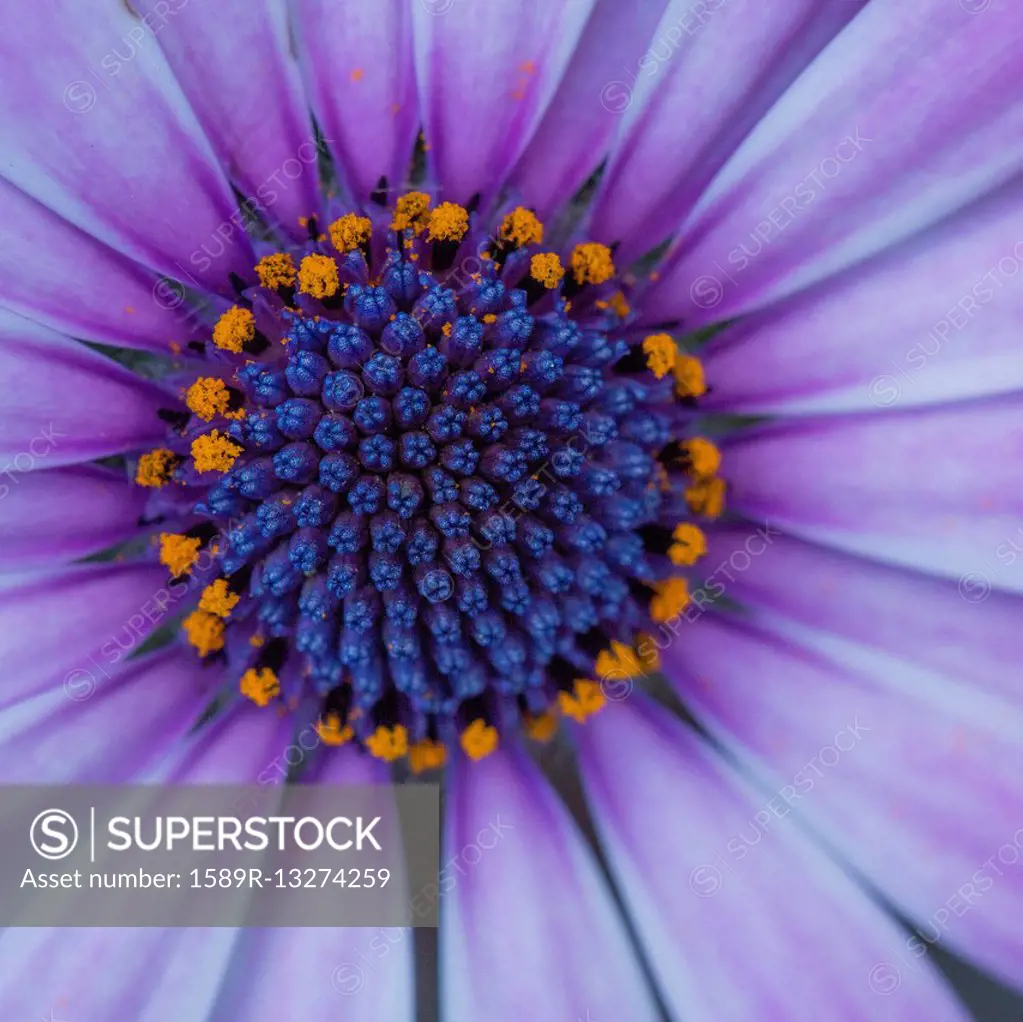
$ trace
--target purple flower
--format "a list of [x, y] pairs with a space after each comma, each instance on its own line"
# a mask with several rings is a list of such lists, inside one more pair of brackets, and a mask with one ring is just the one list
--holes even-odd
[[[0, 285], [0, 629], [4, 782], [276, 782], [301, 735], [303, 779], [337, 784], [422, 773], [446, 782], [438, 1001], [443, 1022], [615, 1020], [953, 1020], [967, 1017], [927, 954], [938, 943], [1013, 985], [1023, 984], [1021, 633], [1023, 208], [1020, 14], [1012, 0], [748, 0], [294, 0], [133, 0], [132, 4], [36, 0], [1, 40]], [[2, 1016], [190, 1022], [322, 1017], [397, 1021], [433, 1017], [428, 955], [415, 962], [410, 930], [7, 930], [0, 939]], [[589, 820], [584, 831], [548, 780], [575, 754]]]

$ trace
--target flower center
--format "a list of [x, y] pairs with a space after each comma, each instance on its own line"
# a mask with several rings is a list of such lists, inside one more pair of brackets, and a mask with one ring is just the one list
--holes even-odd
[[260, 706], [298, 707], [316, 699], [323, 743], [355, 742], [385, 761], [407, 756], [413, 771], [440, 766], [452, 745], [478, 760], [515, 728], [545, 741], [562, 715], [581, 722], [658, 665], [656, 630], [681, 615], [690, 598], [679, 568], [693, 565], [706, 549], [703, 533], [690, 518], [720, 514], [724, 492], [715, 445], [689, 433], [696, 401], [705, 390], [700, 364], [669, 335], [638, 332], [608, 247], [584, 242], [563, 255], [542, 249], [544, 228], [531, 211], [518, 207], [489, 225], [463, 207], [410, 192], [376, 219], [344, 214], [299, 251], [266, 253], [254, 270], [258, 279], [216, 323], [208, 353], [212, 370], [194, 379], [182, 394], [189, 413], [168, 435], [167, 446], [140, 457], [135, 478], [140, 485], [178, 490], [188, 519], [160, 536], [159, 557], [175, 578], [204, 571], [201, 599], [182, 627], [200, 657], [227, 662], [242, 695]]

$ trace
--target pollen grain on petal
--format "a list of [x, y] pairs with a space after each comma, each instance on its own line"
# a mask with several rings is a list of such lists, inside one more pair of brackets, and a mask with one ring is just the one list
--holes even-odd
[[690, 601], [688, 586], [685, 580], [681, 578], [673, 578], [653, 584], [655, 594], [650, 604], [650, 614], [653, 621], [657, 623], [665, 623], [677, 617]]
[[410, 229], [417, 234], [426, 228], [428, 221], [427, 213], [431, 203], [430, 195], [423, 192], [410, 192], [398, 198], [395, 205], [395, 211], [391, 224], [391, 228], [399, 232]]
[[215, 429], [209, 433], [195, 438], [191, 445], [191, 452], [197, 473], [212, 471], [224, 473], [229, 470], [242, 452], [243, 448], [232, 440], [226, 433]]
[[349, 212], [331, 223], [328, 228], [331, 240], [336, 250], [340, 253], [345, 253], [355, 250], [368, 243], [372, 234], [372, 223], [370, 219]]
[[531, 277], [541, 283], [546, 288], [550, 290], [557, 288], [566, 274], [558, 254], [552, 253], [540, 253], [532, 256], [530, 263], [530, 269]]
[[684, 398], [697, 398], [703, 396], [707, 390], [702, 362], [697, 358], [689, 355], [680, 355], [676, 358], [673, 368], [677, 396]]
[[139, 457], [134, 481], [139, 485], [152, 488], [159, 488], [165, 486], [171, 479], [173, 472], [179, 461], [178, 457], [171, 451], [165, 448], [159, 448], [143, 454]]
[[523, 247], [528, 245], [541, 244], [544, 236], [544, 225], [532, 210], [520, 206], [514, 209], [504, 217], [500, 230], [500, 240], [516, 247]]
[[406, 755], [408, 751], [408, 731], [403, 725], [399, 724], [392, 728], [381, 725], [365, 741], [366, 747], [373, 756], [386, 762], [392, 762]]
[[428, 738], [413, 744], [408, 751], [409, 767], [416, 775], [429, 770], [442, 768], [446, 761], [446, 747], [440, 742]]
[[204, 421], [211, 421], [215, 416], [226, 414], [230, 406], [231, 395], [226, 383], [218, 377], [200, 377], [191, 384], [185, 395], [186, 404], [190, 411]]
[[226, 619], [240, 600], [240, 596], [230, 590], [227, 580], [220, 577], [208, 584], [200, 597], [199, 609]]
[[668, 553], [670, 559], [676, 566], [692, 566], [707, 553], [707, 542], [703, 531], [693, 523], [684, 522], [677, 525], [673, 531], [672, 537], [673, 541]]
[[529, 715], [524, 718], [523, 725], [527, 734], [532, 740], [542, 743], [549, 742], [557, 732], [558, 724], [555, 714], [549, 711], [536, 715]]
[[314, 253], [303, 257], [298, 272], [299, 290], [303, 293], [320, 300], [331, 298], [338, 292], [340, 285], [338, 267], [333, 258], [320, 254]]
[[576, 282], [580, 285], [587, 284], [596, 285], [604, 283], [613, 278], [616, 272], [610, 248], [600, 243], [588, 242], [576, 246], [571, 256], [571, 266]]
[[707, 479], [701, 479], [685, 490], [685, 499], [690, 510], [695, 514], [701, 515], [710, 519], [716, 519], [723, 512], [725, 504], [726, 485], [724, 480], [718, 476]]
[[558, 698], [559, 708], [562, 714], [581, 724], [605, 706], [606, 699], [599, 683], [589, 679], [575, 679], [572, 692], [560, 692]]
[[462, 732], [460, 736], [460, 745], [465, 754], [473, 761], [477, 761], [493, 753], [499, 745], [499, 735], [496, 728], [481, 719], [474, 719]]
[[213, 342], [219, 348], [234, 353], [241, 353], [245, 345], [253, 340], [255, 336], [255, 317], [251, 310], [237, 306], [233, 306], [220, 316], [213, 330]]
[[674, 370], [679, 353], [677, 345], [672, 337], [665, 333], [648, 335], [642, 342], [642, 348], [648, 367], [657, 379], [662, 379]]
[[173, 577], [178, 577], [187, 574], [198, 559], [202, 544], [200, 539], [186, 535], [165, 532], [159, 535], [159, 557], [162, 564], [167, 567]]
[[224, 648], [225, 623], [221, 618], [202, 610], [195, 610], [186, 617], [182, 623], [182, 627], [189, 643], [195, 648], [201, 657], [205, 657]]
[[339, 715], [335, 713], [330, 713], [324, 718], [317, 722], [315, 729], [318, 736], [323, 743], [328, 746], [341, 746], [350, 741], [354, 736], [354, 729], [349, 725], [343, 724]]
[[255, 268], [262, 286], [271, 290], [276, 290], [283, 287], [292, 287], [295, 283], [297, 278], [296, 269], [291, 255], [287, 253], [273, 253], [262, 258]]
[[249, 699], [259, 707], [267, 707], [280, 693], [280, 685], [277, 676], [273, 670], [268, 667], [250, 668], [243, 673], [239, 683], [239, 690], [241, 694]]
[[429, 229], [428, 240], [435, 240], [453, 242], [461, 241], [469, 227], [469, 215], [466, 209], [457, 204], [445, 201], [432, 210], [429, 215]]

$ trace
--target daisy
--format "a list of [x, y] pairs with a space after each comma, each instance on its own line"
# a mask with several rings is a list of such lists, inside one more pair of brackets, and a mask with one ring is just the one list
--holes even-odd
[[441, 878], [439, 956], [412, 930], [7, 930], [0, 939], [0, 1003], [5, 1018], [202, 1020], [306, 1018], [645, 1022], [657, 1019], [962, 1019], [968, 1016], [928, 956], [938, 942], [1009, 984], [1023, 983], [1020, 629], [1023, 248], [1021, 16], [1011, 0], [792, 0], [774, 5], [747, 0], [220, 0], [37, 0], [4, 36], [0, 181], [0, 451], [0, 648], [5, 668], [2, 765], [5, 782], [343, 783], [441, 778], [447, 791]]

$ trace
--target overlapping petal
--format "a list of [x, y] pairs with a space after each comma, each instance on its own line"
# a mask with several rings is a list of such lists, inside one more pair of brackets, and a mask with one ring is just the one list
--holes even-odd
[[791, 821], [782, 820], [752, 849], [741, 842], [763, 810], [765, 797], [739, 780], [697, 735], [659, 708], [637, 697], [595, 717], [578, 735], [582, 772], [601, 840], [672, 1017], [746, 1022], [750, 1019], [795, 1022], [927, 1019], [964, 1020], [968, 1017], [933, 967], [924, 962], [898, 976], [897, 996], [891, 996], [892, 974], [883, 967], [906, 939], [893, 922]]
[[565, 72], [595, 0], [560, 0], [523, 4], [516, 0], [427, 0], [413, 5], [417, 78], [423, 113], [424, 135], [442, 199], [464, 203], [480, 192], [485, 200], [493, 197], [532, 137]]
[[[1012, 0], [951, 4], [939, 0], [869, 3], [756, 126], [681, 226], [681, 243], [643, 303], [645, 317], [652, 322], [680, 319], [692, 326], [727, 319], [785, 297], [908, 238], [1010, 181], [1023, 167], [1023, 108], [1016, 100], [1020, 90], [1019, 11]], [[940, 88], [935, 83], [956, 80], [956, 88]]]

